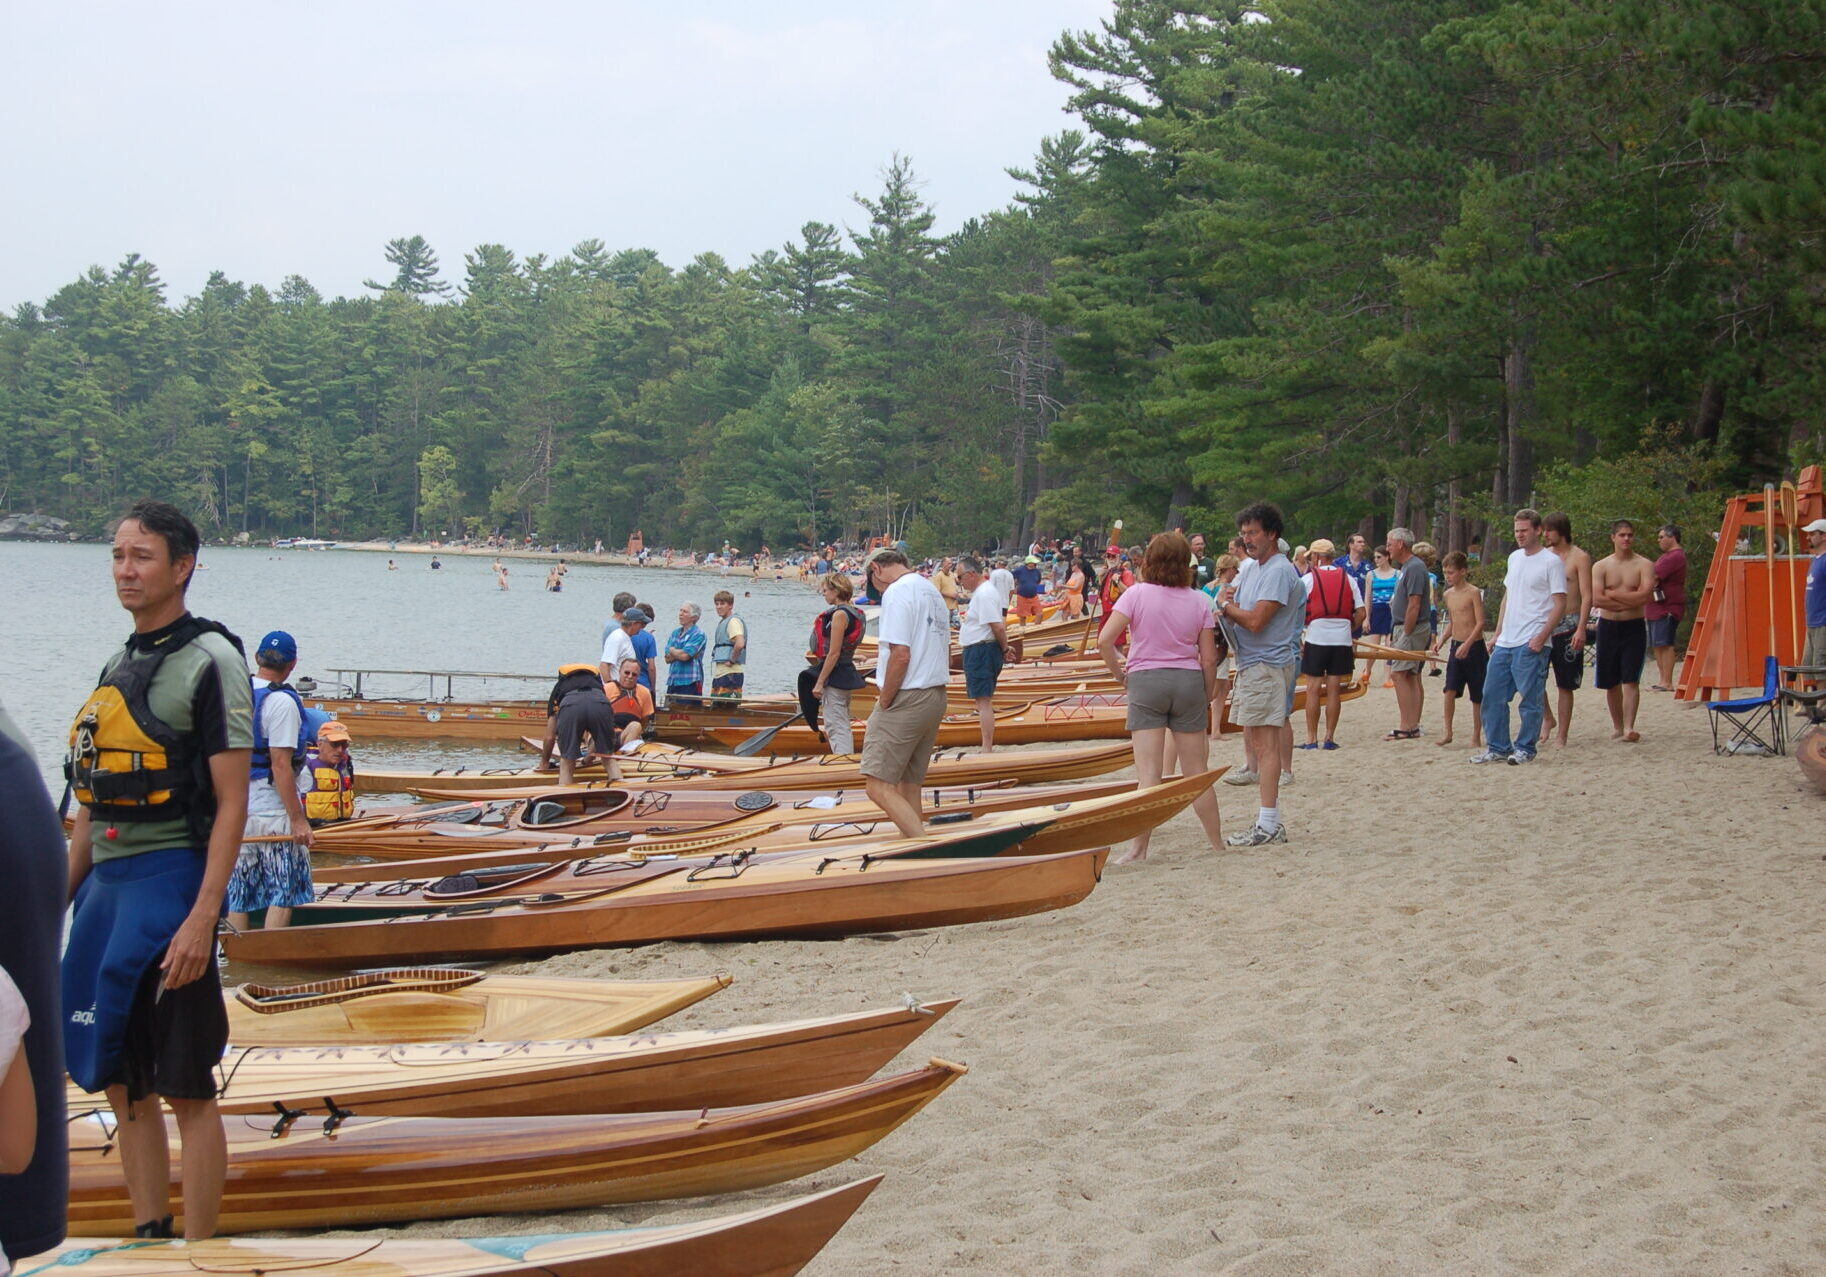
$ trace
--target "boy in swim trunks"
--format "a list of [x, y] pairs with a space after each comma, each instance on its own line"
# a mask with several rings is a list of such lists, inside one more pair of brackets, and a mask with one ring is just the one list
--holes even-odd
[[1473, 707], [1473, 748], [1482, 746], [1481, 701], [1488, 656], [1485, 638], [1486, 616], [1482, 590], [1469, 581], [1467, 555], [1454, 550], [1442, 561], [1447, 587], [1443, 596], [1448, 616], [1448, 625], [1431, 646], [1436, 654], [1444, 643], [1451, 643], [1446, 669], [1443, 700], [1444, 734], [1436, 743], [1441, 746], [1452, 744], [1455, 704], [1459, 695], [1468, 690]]

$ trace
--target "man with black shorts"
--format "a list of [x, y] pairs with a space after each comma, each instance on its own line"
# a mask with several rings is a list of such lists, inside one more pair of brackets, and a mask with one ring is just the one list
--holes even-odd
[[1582, 686], [1588, 614], [1592, 597], [1592, 557], [1574, 543], [1570, 516], [1564, 512], [1550, 512], [1542, 517], [1541, 543], [1564, 563], [1568, 592], [1567, 607], [1549, 641], [1549, 667], [1555, 683], [1557, 706], [1544, 704], [1543, 739], [1554, 736], [1557, 728], [1557, 743], [1563, 748], [1567, 743], [1576, 691]]
[[946, 707], [951, 632], [945, 603], [932, 583], [913, 570], [906, 554], [891, 547], [874, 551], [865, 562], [863, 574], [882, 602], [879, 623], [878, 700], [866, 727], [860, 768], [870, 800], [888, 814], [904, 838], [924, 836], [919, 796]]
[[245, 822], [253, 732], [252, 689], [239, 643], [227, 630], [188, 613], [184, 594], [195, 569], [199, 538], [193, 523], [172, 505], [142, 500], [119, 523], [113, 541], [113, 575], [118, 599], [134, 619], [134, 636], [111, 659], [73, 726], [66, 772], [80, 804], [70, 839], [70, 886], [75, 905], [62, 967], [65, 1048], [70, 1075], [85, 1091], [105, 1090], [118, 1122], [119, 1158], [141, 1237], [172, 1237], [167, 1132], [156, 1095], [174, 1110], [183, 1151], [184, 1236], [197, 1240], [214, 1234], [226, 1175], [226, 1145], [213, 1075], [227, 1042], [227, 1018], [215, 958], [215, 935]]
[[1634, 524], [1625, 518], [1612, 523], [1611, 539], [1615, 551], [1593, 568], [1592, 604], [1600, 610], [1595, 686], [1605, 690], [1613, 727], [1612, 738], [1634, 743], [1641, 739], [1635, 725], [1640, 693], [1640, 678], [1648, 653], [1648, 632], [1644, 612], [1656, 589], [1656, 572], [1652, 562], [1634, 553]]
[[[577, 762], [594, 754], [603, 756], [613, 777], [612, 753], [616, 737], [614, 719], [598, 666], [580, 663], [560, 666], [559, 676], [547, 698], [548, 717], [538, 770], [550, 770], [556, 749], [560, 785], [572, 785]], [[582, 741], [588, 736], [592, 749], [585, 752]]]
[[[1307, 622], [1300, 667], [1307, 680], [1306, 727], [1308, 741], [1300, 748], [1334, 750], [1338, 748], [1334, 738], [1340, 717], [1342, 684], [1354, 671], [1354, 630], [1362, 624], [1366, 613], [1363, 597], [1354, 579], [1335, 562], [1335, 545], [1328, 539], [1320, 538], [1311, 543], [1312, 570], [1302, 578], [1307, 592]], [[1318, 736], [1321, 685], [1326, 723], [1323, 743]]]

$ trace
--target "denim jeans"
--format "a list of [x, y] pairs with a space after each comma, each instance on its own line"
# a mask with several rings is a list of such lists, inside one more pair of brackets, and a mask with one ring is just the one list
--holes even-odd
[[[1494, 648], [1490, 655], [1484, 686], [1482, 710], [1487, 748], [1494, 753], [1522, 752], [1531, 755], [1537, 750], [1544, 713], [1545, 682], [1550, 652], [1545, 646], [1538, 654], [1525, 645]], [[1518, 691], [1520, 695], [1520, 724], [1518, 736], [1511, 742], [1508, 704]]]

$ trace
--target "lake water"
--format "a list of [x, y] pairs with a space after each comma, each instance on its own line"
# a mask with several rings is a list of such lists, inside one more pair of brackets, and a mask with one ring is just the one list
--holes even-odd
[[[442, 556], [442, 569], [430, 570], [428, 554], [393, 554], [398, 570], [388, 571], [386, 553], [205, 547], [188, 597], [192, 611], [228, 625], [249, 648], [270, 629], [287, 629], [300, 643], [298, 672], [329, 686], [336, 668], [468, 671], [535, 674], [548, 681], [563, 662], [596, 662], [614, 594], [625, 589], [656, 609], [655, 631], [662, 644], [685, 601], [702, 606], [706, 633], [716, 620], [710, 599], [718, 589], [729, 588], [749, 629], [749, 689], [758, 693], [791, 691], [821, 598], [794, 574], [782, 582], [737, 571], [644, 569], [572, 563], [562, 593], [542, 589], [552, 559], [507, 559], [512, 589], [499, 591], [487, 556]], [[0, 577], [8, 596], [0, 605], [0, 700], [26, 733], [55, 795], [70, 722], [106, 661], [132, 631], [131, 619], [114, 598], [107, 544], [51, 545], [0, 542]], [[511, 746], [355, 742], [356, 763], [392, 767], [525, 762]], [[457, 696], [536, 699], [550, 687], [548, 682], [458, 682]], [[421, 695], [425, 680], [397, 679], [363, 684], [367, 694]]]

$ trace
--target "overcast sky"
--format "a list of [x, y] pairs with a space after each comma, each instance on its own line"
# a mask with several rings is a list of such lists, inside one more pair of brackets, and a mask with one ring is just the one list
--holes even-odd
[[1111, 0], [745, 0], [671, 4], [532, 0], [511, 4], [312, 1], [302, 4], [0, 0], [0, 72], [11, 119], [1, 135], [0, 308], [44, 299], [92, 264], [111, 266], [133, 251], [157, 263], [173, 303], [199, 290], [211, 270], [271, 286], [298, 272], [328, 295], [359, 295], [363, 278], [388, 274], [381, 250], [388, 239], [422, 233], [439, 254], [447, 280], [461, 282], [464, 254], [484, 242], [555, 256], [591, 236], [613, 248], [651, 247], [673, 266], [711, 250], [738, 264], [793, 237], [807, 219], [860, 226], [852, 193], [872, 194], [892, 152], [910, 156], [943, 231], [1008, 202], [1016, 188], [1002, 170], [1029, 162], [1042, 137], [1073, 125], [1044, 56], [1060, 30], [1094, 28]]

